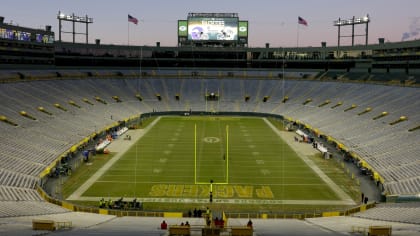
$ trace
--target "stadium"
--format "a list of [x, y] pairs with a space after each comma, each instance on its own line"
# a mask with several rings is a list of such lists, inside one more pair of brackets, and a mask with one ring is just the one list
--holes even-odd
[[[392, 235], [418, 235], [420, 231], [420, 91], [420, 40], [388, 43], [381, 37], [376, 44], [367, 44], [367, 18], [335, 22], [338, 26], [366, 24], [366, 45], [328, 46], [323, 42], [320, 47], [272, 48], [267, 43], [264, 48], [248, 47], [248, 21], [240, 19], [238, 13], [189, 13], [186, 20], [178, 20], [178, 47], [152, 46], [108, 45], [96, 40], [94, 44], [62, 41], [61, 21], [91, 24], [91, 18], [57, 14], [60, 28], [58, 39], [50, 26], [38, 29], [8, 24], [0, 16], [0, 128], [1, 132], [0, 177], [0, 231], [6, 235], [62, 234], [149, 235]], [[167, 226], [161, 228], [161, 221], [167, 221]]]

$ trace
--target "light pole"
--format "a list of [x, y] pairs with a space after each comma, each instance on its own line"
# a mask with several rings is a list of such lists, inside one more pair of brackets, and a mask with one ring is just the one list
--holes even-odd
[[[81, 34], [86, 36], [86, 44], [88, 44], [88, 24], [94, 23], [93, 22], [93, 18], [89, 18], [88, 15], [84, 16], [76, 16], [74, 13], [70, 15], [62, 13], [60, 10], [57, 15], [57, 19], [59, 20], [59, 39], [60, 43], [62, 41], [61, 34], [64, 33], [68, 33], [73, 35], [73, 37], [72, 42], [75, 43], [75, 38], [76, 34]], [[72, 23], [72, 32], [68, 32], [62, 31], [62, 21], [68, 21]], [[77, 23], [83, 23], [86, 25], [86, 29], [85, 33], [77, 33], [75, 30], [75, 24]]]
[[[340, 38], [345, 37], [351, 37], [352, 46], [354, 46], [354, 38], [360, 36], [365, 36], [365, 46], [369, 45], [368, 44], [368, 25], [370, 22], [370, 18], [368, 14], [366, 16], [360, 17], [357, 18], [353, 16], [351, 19], [348, 19], [344, 20], [340, 18], [332, 23], [338, 27], [338, 41], [337, 45], [338, 51], [337, 53], [339, 57], [340, 49]], [[359, 25], [357, 24], [365, 24], [365, 33], [363, 34], [355, 35], [354, 31], [355, 25]], [[344, 26], [351, 26], [352, 30], [351, 35], [342, 36], [341, 33], [341, 27]]]

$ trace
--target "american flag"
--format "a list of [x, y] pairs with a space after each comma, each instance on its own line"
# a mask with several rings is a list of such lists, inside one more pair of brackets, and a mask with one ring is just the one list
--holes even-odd
[[303, 25], [308, 26], [308, 24], [306, 20], [299, 16], [298, 19], [298, 24], [302, 24]]
[[138, 23], [138, 19], [128, 14], [128, 21], [133, 23], [137, 25]]

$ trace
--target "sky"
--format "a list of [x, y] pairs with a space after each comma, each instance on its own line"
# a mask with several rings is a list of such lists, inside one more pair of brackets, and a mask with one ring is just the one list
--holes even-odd
[[[265, 47], [266, 42], [272, 47], [296, 47], [320, 46], [323, 41], [329, 46], [337, 45], [337, 27], [332, 25], [334, 20], [365, 16], [369, 14], [371, 21], [369, 25], [369, 44], [378, 44], [378, 38], [385, 38], [385, 42], [395, 42], [420, 38], [420, 0], [204, 0], [72, 0], [2, 0], [0, 11], [0, 16], [5, 17], [5, 22], [27, 27], [43, 28], [47, 25], [51, 25], [58, 41], [58, 21], [56, 17], [59, 11], [68, 14], [83, 16], [87, 15], [93, 19], [94, 23], [89, 24], [89, 43], [94, 43], [96, 39], [101, 39], [101, 44], [130, 45], [144, 45], [155, 46], [157, 41], [163, 46], [177, 46], [177, 20], [186, 20], [189, 12], [224, 13], [238, 13], [239, 19], [249, 21], [249, 47]], [[355, 25], [355, 34], [364, 34], [366, 25]], [[351, 26], [341, 28], [341, 36], [351, 35]], [[128, 22], [128, 13], [140, 20], [138, 25]], [[63, 31], [72, 31], [72, 23], [63, 21]], [[298, 15], [308, 21], [308, 26], [304, 26], [297, 23]], [[76, 24], [76, 32], [85, 33], [85, 24]], [[344, 36], [341, 40], [341, 45], [351, 45], [351, 39]], [[63, 41], [72, 41], [72, 34], [62, 34]], [[364, 44], [364, 37], [355, 37], [355, 44]], [[85, 35], [77, 35], [76, 42], [85, 42]]]

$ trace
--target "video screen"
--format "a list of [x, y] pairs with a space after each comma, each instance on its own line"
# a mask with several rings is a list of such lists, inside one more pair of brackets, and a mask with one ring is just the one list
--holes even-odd
[[192, 17], [188, 19], [188, 40], [219, 40], [221, 41], [226, 40], [238, 40], [238, 18], [214, 18], [196, 17]]
[[248, 21], [239, 21], [238, 25], [239, 27], [238, 33], [239, 37], [248, 37]]
[[188, 24], [187, 20], [179, 20], [178, 23], [178, 36], [181, 37], [179, 36], [187, 37], [188, 33], [187, 31], [188, 29]]

